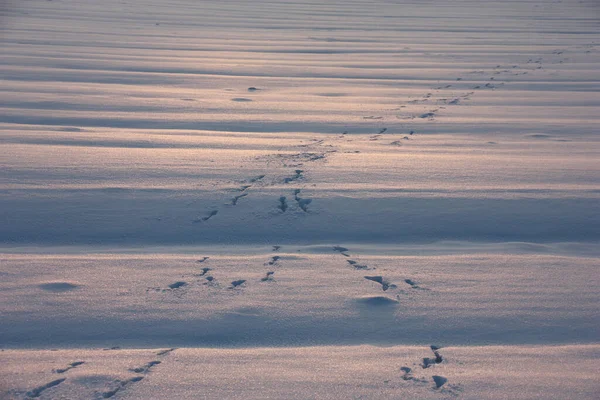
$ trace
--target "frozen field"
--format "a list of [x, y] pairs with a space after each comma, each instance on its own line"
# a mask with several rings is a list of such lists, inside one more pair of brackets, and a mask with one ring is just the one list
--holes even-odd
[[302, 1], [8, 0], [0, 9], [0, 399], [448, 399], [597, 399], [600, 394], [600, 136], [600, 6], [595, 0], [529, 1], [422, 0]]

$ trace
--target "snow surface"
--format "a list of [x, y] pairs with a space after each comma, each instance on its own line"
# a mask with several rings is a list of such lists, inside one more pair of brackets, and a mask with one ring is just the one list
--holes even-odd
[[357, 0], [287, 1], [27, 0], [0, 3], [0, 398], [58, 399], [194, 399], [389, 399], [500, 399], [597, 398], [599, 393], [600, 315], [599, 311], [600, 201], [600, 7], [596, 1]]

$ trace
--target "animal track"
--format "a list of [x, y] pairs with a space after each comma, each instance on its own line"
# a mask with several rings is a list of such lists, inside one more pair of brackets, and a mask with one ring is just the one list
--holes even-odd
[[167, 286], [171, 289], [177, 289], [187, 285], [187, 282], [182, 281], [178, 281], [174, 283], [173, 283]]
[[245, 283], [247, 281], [243, 279], [239, 279], [241, 280], [236, 280], [231, 282], [231, 289], [235, 288]]
[[282, 258], [279, 256], [272, 256], [271, 259], [266, 265], [272, 265], [270, 266], [276, 265], [276, 263]]
[[156, 353], [156, 355], [161, 356], [168, 354], [177, 349], [175, 348], [171, 348], [169, 349], [163, 350]]
[[401, 378], [401, 379], [406, 380], [413, 380], [414, 378], [414, 376], [412, 374], [412, 369], [408, 367], [401, 367], [400, 370], [404, 372], [404, 373]]
[[284, 183], [286, 183], [286, 184], [297, 180], [302, 178], [303, 176], [303, 170], [298, 169], [296, 170], [295, 171], [295, 175], [291, 177], [288, 177], [284, 178]]
[[278, 207], [282, 212], [285, 212], [286, 211], [288, 207], [287, 200], [285, 196], [281, 196], [279, 199], [280, 205], [279, 203]]
[[216, 286], [218, 285], [215, 278], [212, 276], [205, 276], [206, 283], [205, 281], [204, 285], [214, 286]]
[[66, 378], [62, 378], [50, 382], [33, 389], [27, 392], [26, 395], [31, 398], [35, 398], [40, 396], [44, 391], [52, 387], [56, 386], [60, 384], [66, 380]]
[[240, 199], [247, 196], [249, 194], [247, 193], [243, 193], [239, 195], [233, 197], [231, 201], [231, 205], [233, 206], [237, 205], [237, 203], [239, 200]]
[[383, 291], [387, 291], [390, 288], [394, 288], [397, 286], [395, 285], [390, 283], [385, 279], [381, 276], [364, 276], [365, 279], [376, 282], [380, 284], [381, 284]]
[[294, 193], [294, 197], [300, 209], [301, 209], [305, 212], [308, 212], [308, 205], [312, 203], [312, 199], [308, 199], [300, 198], [299, 195], [301, 191], [300, 189], [295, 189]]
[[361, 265], [357, 263], [357, 261], [349, 259], [350, 260], [346, 260], [347, 262], [357, 270], [369, 270], [370, 268], [366, 265]]
[[110, 398], [117, 394], [120, 390], [122, 390], [127, 386], [132, 383], [139, 382], [145, 377], [141, 376], [137, 376], [130, 379], [124, 381], [118, 380], [114, 382], [117, 384], [117, 387], [111, 390], [102, 393], [102, 397], [105, 398]]
[[444, 377], [443, 376], [433, 375], [432, 378], [434, 382], [435, 385], [435, 389], [439, 389], [446, 384], [448, 380]]
[[192, 222], [196, 223], [203, 222], [207, 221], [213, 217], [214, 216], [218, 214], [218, 210], [212, 210], [207, 216], [200, 218], [197, 219]]
[[299, 199], [298, 201], [298, 205], [304, 212], [308, 212], [308, 205], [312, 203], [312, 199]]
[[167, 285], [167, 288], [157, 287], [148, 287], [146, 290], [147, 293], [152, 291], [157, 292], [167, 293], [168, 292], [174, 293], [178, 293], [177, 296], [182, 295], [186, 292], [184, 290], [180, 291], [177, 289], [182, 289], [183, 287], [188, 285], [188, 283], [184, 281], [178, 281]]
[[[136, 376], [126, 380], [115, 380], [116, 387], [110, 390], [108, 390], [102, 393], [102, 398], [111, 398], [117, 394], [120, 391], [124, 389], [129, 385], [133, 383], [141, 381], [145, 376]], [[129, 371], [140, 374], [148, 374], [153, 367], [161, 363], [161, 361], [155, 360], [149, 362], [142, 366], [129, 369]], [[164, 355], [169, 353], [175, 350], [175, 348], [171, 348], [158, 352], [157, 355]]]
[[262, 180], [265, 176], [266, 175], [259, 175], [259, 176], [249, 179], [248, 182], [253, 183], [255, 183]]
[[439, 352], [440, 347], [431, 344], [430, 348], [434, 354], [436, 358], [423, 358], [423, 362], [421, 365], [423, 369], [426, 369], [433, 365], [442, 363], [443, 362], [443, 358]]
[[[282, 155], [281, 158], [285, 158], [287, 161], [291, 161], [299, 165], [303, 165], [300, 163], [306, 162], [310, 162], [315, 161], [326, 158], [326, 153], [314, 153], [304, 152], [306, 153], [301, 153], [289, 155]], [[303, 146], [313, 146], [321, 143], [313, 143], [308, 145], [300, 145]]]
[[409, 367], [401, 367], [400, 370], [404, 373], [401, 377], [402, 380], [407, 381], [411, 381], [421, 383], [425, 383], [428, 381], [422, 378], [416, 378], [412, 373], [412, 369]]
[[58, 369], [53, 372], [58, 373], [60, 374], [64, 373], [85, 363], [84, 361], [79, 361], [71, 363], [70, 363], [68, 367], [62, 369]]
[[274, 272], [272, 271], [268, 271], [270, 272], [267, 272], [265, 277], [261, 278], [262, 283], [263, 282], [272, 281], [273, 279]]
[[203, 267], [201, 271], [203, 271], [199, 274], [194, 275], [200, 277], [201, 277], [206, 275], [208, 272], [212, 270], [212, 269], [208, 267]]
[[[448, 379], [439, 375], [433, 375], [431, 378], [434, 384], [433, 390], [439, 390], [444, 393], [450, 394], [456, 396], [462, 389], [460, 385], [447, 385]], [[433, 365], [441, 363], [443, 359], [439, 352], [440, 347], [431, 344], [430, 349], [434, 352], [435, 358], [424, 358], [421, 366], [425, 369]], [[399, 368], [403, 373], [401, 380], [414, 382], [422, 384], [427, 384], [429, 381], [423, 378], [417, 378], [414, 376], [411, 368], [406, 366]]]
[[418, 285], [414, 280], [410, 279], [405, 279], [404, 282], [409, 285], [410, 285], [412, 289], [426, 290], [430, 290], [428, 289], [426, 289]]
[[334, 245], [333, 250], [338, 252], [343, 255], [347, 257], [349, 257], [350, 256], [346, 253], [350, 250], [349, 249], [339, 246], [335, 246]]
[[130, 369], [130, 371], [137, 373], [143, 373], [145, 374], [149, 372], [152, 367], [156, 365], [161, 364], [161, 361], [156, 360], [154, 361], [148, 362], [148, 363], [140, 367], [138, 367]]

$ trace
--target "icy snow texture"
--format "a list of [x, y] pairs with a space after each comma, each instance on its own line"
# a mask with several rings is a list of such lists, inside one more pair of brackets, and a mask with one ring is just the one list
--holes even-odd
[[[3, 2], [0, 6], [0, 261], [0, 397], [35, 398], [415, 398], [593, 398], [597, 395], [599, 319], [600, 163], [600, 52], [597, 1], [365, 1], [154, 1], [31, 0]], [[441, 363], [428, 346], [440, 346]]]

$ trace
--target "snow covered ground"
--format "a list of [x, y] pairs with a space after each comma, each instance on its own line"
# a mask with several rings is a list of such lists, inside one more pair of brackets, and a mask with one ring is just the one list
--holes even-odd
[[214, 349], [199, 348], [139, 350], [98, 349], [94, 350], [21, 351], [5, 350], [0, 370], [7, 383], [32, 397], [62, 399], [80, 398], [85, 399], [119, 398], [124, 399], [286, 399], [290, 398], [313, 399], [423, 399], [458, 398], [473, 399], [492, 398], [515, 399], [551, 398], [556, 399], [595, 398], [597, 394], [598, 358], [600, 351], [598, 345], [448, 347], [437, 351], [446, 361], [423, 369], [423, 359], [435, 357], [430, 348], [406, 346], [378, 347], [362, 345], [357, 346]]
[[600, 243], [600, 7], [596, 1], [482, 1], [468, 0], [282, 1], [30, 0], [2, 2], [0, 17], [0, 398], [84, 399], [95, 398], [315, 399], [462, 398], [469, 399], [598, 398]]

